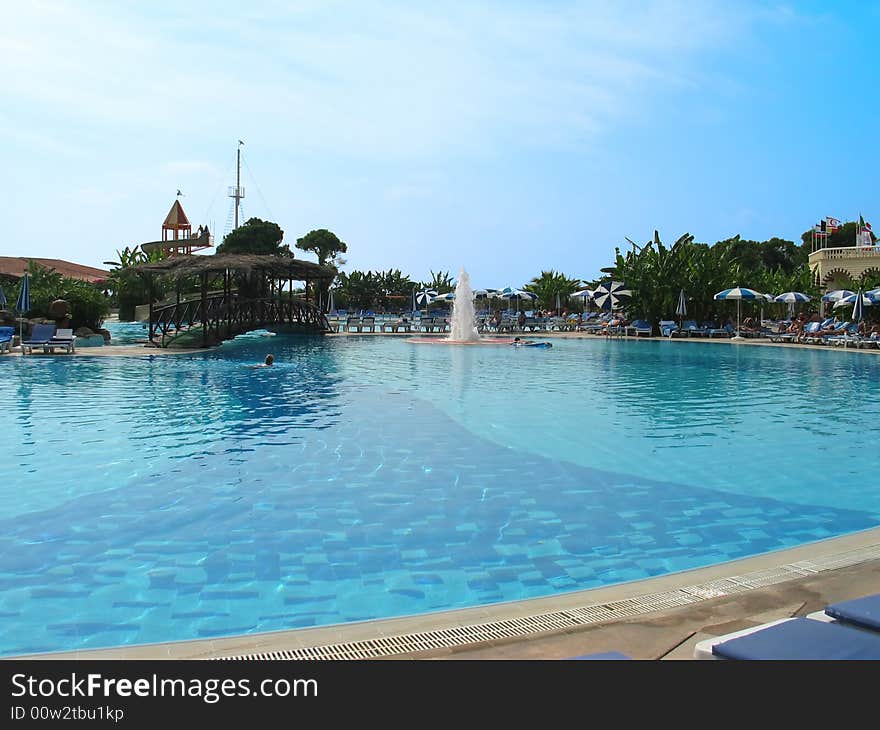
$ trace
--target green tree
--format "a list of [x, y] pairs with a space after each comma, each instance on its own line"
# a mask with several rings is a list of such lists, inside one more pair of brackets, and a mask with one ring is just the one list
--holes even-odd
[[456, 285], [455, 281], [449, 272], [434, 272], [430, 270], [432, 279], [428, 282], [419, 282], [419, 288], [423, 290], [427, 289], [431, 289], [440, 294], [448, 293], [454, 290]]
[[[71, 324], [72, 328], [87, 327], [95, 331], [100, 328], [110, 307], [109, 300], [98, 286], [81, 280], [64, 277], [54, 269], [44, 267], [31, 260], [28, 265], [31, 306], [27, 314], [32, 317], [49, 317], [51, 303], [59, 298], [69, 302]], [[17, 301], [21, 286], [21, 281], [11, 289], [9, 298], [11, 302]]]
[[581, 286], [581, 280], [567, 277], [562, 273], [551, 270], [541, 272], [540, 276], [533, 278], [530, 283], [525, 285], [524, 290], [534, 293], [538, 296], [538, 307], [545, 309], [557, 309], [557, 298], [562, 302], [568, 303], [571, 294]]
[[284, 232], [276, 223], [256, 218], [250, 218], [248, 221], [225, 236], [222, 243], [216, 249], [217, 254], [231, 253], [286, 256], [293, 257], [288, 245], [282, 243]]
[[[138, 246], [131, 248], [127, 246], [121, 250], [117, 250], [117, 261], [104, 261], [104, 265], [112, 266], [107, 283], [111, 292], [111, 302], [115, 301], [120, 321], [134, 321], [135, 306], [148, 303], [149, 298], [149, 290], [146, 278], [133, 271], [133, 267], [146, 263], [151, 263], [165, 259], [168, 255], [167, 251], [159, 249], [146, 253]], [[161, 299], [167, 289], [167, 285], [159, 278], [155, 278], [153, 285], [154, 301]]]
[[338, 306], [354, 309], [371, 309], [376, 308], [383, 294], [381, 278], [370, 271], [365, 272], [354, 271], [349, 274], [342, 272], [338, 273], [338, 281], [336, 289]]
[[340, 258], [337, 262], [338, 254], [347, 252], [347, 244], [342, 241], [332, 232], [326, 229], [317, 229], [296, 240], [295, 247], [301, 250], [316, 253], [318, 265], [337, 264], [342, 265], [346, 262]]

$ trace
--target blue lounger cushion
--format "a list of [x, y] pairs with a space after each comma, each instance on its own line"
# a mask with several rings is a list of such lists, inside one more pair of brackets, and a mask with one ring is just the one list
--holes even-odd
[[804, 618], [796, 618], [770, 625], [750, 633], [715, 644], [711, 650], [714, 655], [727, 659], [753, 660], [880, 660], [880, 634], [874, 634], [844, 625]]
[[574, 660], [629, 660], [632, 658], [627, 655], [618, 651], [610, 651], [606, 652], [602, 652], [571, 657]]
[[831, 604], [825, 608], [825, 614], [839, 621], [880, 632], [880, 593], [855, 599]]

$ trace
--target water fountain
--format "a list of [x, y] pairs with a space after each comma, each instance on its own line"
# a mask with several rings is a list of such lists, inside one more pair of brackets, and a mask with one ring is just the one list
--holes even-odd
[[451, 331], [447, 337], [439, 338], [420, 337], [408, 338], [409, 342], [416, 344], [486, 345], [504, 345], [512, 343], [511, 339], [494, 337], [482, 338], [479, 333], [476, 324], [473, 291], [471, 287], [469, 274], [462, 268], [459, 274], [454, 296], [451, 323]]
[[451, 331], [447, 341], [462, 343], [470, 343], [479, 342], [481, 338], [476, 326], [473, 298], [473, 294], [470, 284], [469, 274], [462, 268], [460, 272], [458, 281], [456, 286], [452, 312]]

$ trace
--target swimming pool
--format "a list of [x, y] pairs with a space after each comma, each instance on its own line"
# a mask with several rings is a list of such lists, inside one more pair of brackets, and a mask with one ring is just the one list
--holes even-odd
[[[292, 337], [240, 338], [210, 353], [144, 357], [4, 358], [0, 424], [8, 454], [0, 488], [0, 652], [4, 655], [229, 635], [414, 614], [597, 587], [727, 561], [880, 525], [880, 497], [876, 485], [880, 407], [876, 394], [880, 357], [857, 353], [654, 341], [554, 340], [553, 349], [420, 346], [395, 337]], [[271, 350], [277, 365], [251, 370]]]

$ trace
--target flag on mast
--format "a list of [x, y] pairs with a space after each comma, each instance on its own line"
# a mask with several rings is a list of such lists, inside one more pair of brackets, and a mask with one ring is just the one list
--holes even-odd
[[857, 238], [856, 242], [858, 247], [869, 247], [874, 245], [874, 241], [871, 224], [865, 221], [861, 213], [860, 215], [857, 232]]

